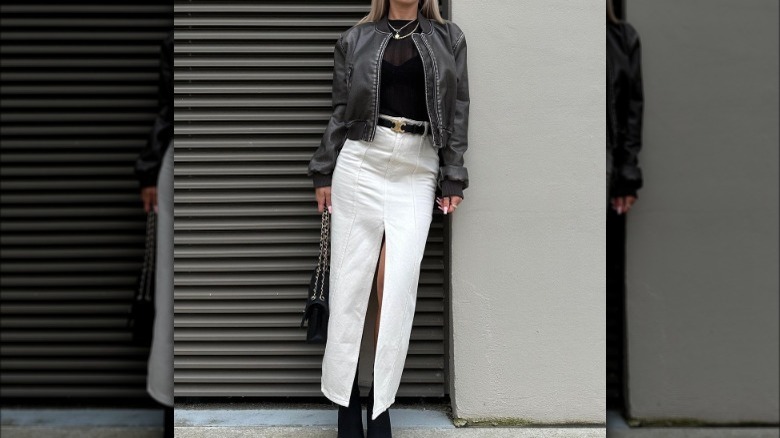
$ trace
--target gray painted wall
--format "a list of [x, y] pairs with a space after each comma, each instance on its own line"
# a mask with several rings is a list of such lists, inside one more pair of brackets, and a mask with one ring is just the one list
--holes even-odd
[[452, 257], [452, 301], [453, 406], [455, 415], [464, 418], [495, 417], [520, 418], [540, 423], [567, 422], [605, 423], [605, 212], [604, 208], [605, 148], [605, 59], [604, 4], [602, 0], [576, 1], [492, 0], [452, 2], [452, 19], [464, 30], [467, 40], [471, 98], [469, 136], [470, 148], [465, 157], [471, 180], [462, 205], [453, 216]]
[[627, 221], [627, 270], [628, 374], [630, 415], [639, 419], [686, 418], [717, 422], [778, 422], [778, 87], [778, 2], [774, 0], [735, 1], [731, 0], [627, 0], [627, 17], [642, 37], [646, 110], [644, 130], [645, 145], [641, 157], [646, 185]]

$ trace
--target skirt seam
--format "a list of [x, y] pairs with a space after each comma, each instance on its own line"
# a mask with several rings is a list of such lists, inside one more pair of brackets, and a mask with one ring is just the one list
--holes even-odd
[[[351, 204], [352, 202], [353, 210], [352, 220], [350, 224], [350, 228], [348, 230], [347, 236], [344, 242], [344, 247], [346, 248], [349, 242], [349, 238], [351, 237], [351, 233], [357, 216], [356, 200], [357, 196], [357, 190], [353, 190]], [[357, 186], [362, 171], [365, 158], [368, 148], [364, 148], [364, 150], [355, 180], [355, 186]], [[341, 259], [339, 263], [338, 271], [339, 275], [336, 279], [340, 278], [341, 269], [345, 258], [343, 250]]]

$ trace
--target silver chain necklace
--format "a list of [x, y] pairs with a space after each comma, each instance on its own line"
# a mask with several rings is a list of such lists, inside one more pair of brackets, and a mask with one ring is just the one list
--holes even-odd
[[399, 29], [395, 29], [389, 22], [389, 20], [388, 19], [388, 24], [390, 28], [394, 30], [395, 32], [394, 38], [396, 39], [400, 39], [405, 38], [412, 34], [416, 30], [419, 25], [419, 21], [417, 23], [413, 29], [407, 34], [403, 36], [400, 36], [400, 32], [402, 29], [410, 24], [415, 20], [410, 21]]

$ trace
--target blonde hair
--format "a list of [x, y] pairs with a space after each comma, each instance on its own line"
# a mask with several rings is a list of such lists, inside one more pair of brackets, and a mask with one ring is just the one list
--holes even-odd
[[[371, 0], [371, 7], [369, 13], [360, 20], [357, 24], [362, 24], [368, 22], [376, 22], [389, 12], [390, 0]], [[422, 4], [422, 8], [420, 10], [423, 16], [443, 24], [445, 23], [445, 19], [441, 16], [439, 8], [438, 0], [419, 0]]]
[[615, 14], [614, 9], [613, 0], [606, 0], [607, 5], [606, 10], [606, 16], [607, 20], [612, 22], [615, 23], [619, 23], [620, 21]]

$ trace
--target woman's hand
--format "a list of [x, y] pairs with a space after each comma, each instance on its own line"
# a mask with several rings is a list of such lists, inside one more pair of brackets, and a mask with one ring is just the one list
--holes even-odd
[[622, 214], [627, 213], [636, 200], [637, 198], [633, 196], [620, 196], [618, 197], [613, 197], [611, 200], [612, 207], [615, 209], [618, 214]]
[[436, 201], [439, 207], [445, 214], [454, 212], [454, 211], [463, 199], [459, 196], [449, 196], [441, 198], [439, 197], [436, 198]]
[[141, 189], [141, 197], [144, 207], [144, 212], [149, 213], [150, 209], [153, 208], [156, 214], [158, 212], [157, 191], [157, 186], [149, 186]]
[[316, 199], [318, 204], [318, 212], [321, 214], [326, 206], [328, 209], [329, 213], [332, 213], [331, 198], [331, 186], [324, 186], [315, 188]]

